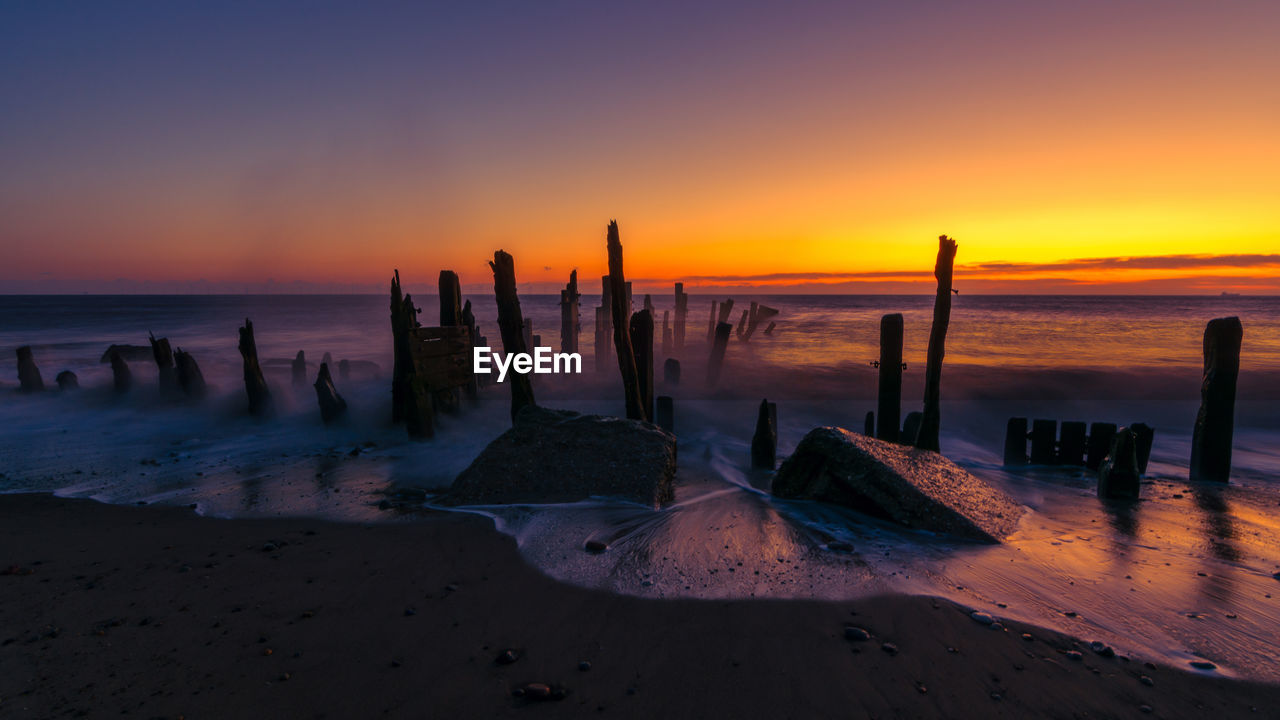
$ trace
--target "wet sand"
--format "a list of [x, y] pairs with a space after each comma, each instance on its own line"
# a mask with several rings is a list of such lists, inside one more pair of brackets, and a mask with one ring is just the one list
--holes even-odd
[[[301, 519], [214, 519], [181, 508], [112, 506], [45, 495], [0, 495], [0, 714], [6, 717], [114, 716], [169, 717], [385, 717], [565, 715], [602, 717], [1116, 717], [1143, 716], [1145, 705], [1153, 717], [1261, 717], [1280, 704], [1280, 687], [1149, 665], [1142, 658], [1106, 657], [1063, 634], [1010, 622], [995, 630], [970, 618], [968, 609], [942, 599], [890, 595], [845, 602], [656, 600], [609, 594], [560, 584], [526, 565], [511, 538], [495, 532], [487, 518], [454, 514], [427, 515], [407, 522], [360, 525]], [[542, 702], [512, 695], [529, 682], [564, 688], [563, 699]], [[845, 638], [846, 624], [866, 629], [873, 637], [865, 642]], [[515, 663], [494, 662], [508, 648], [517, 650]]]

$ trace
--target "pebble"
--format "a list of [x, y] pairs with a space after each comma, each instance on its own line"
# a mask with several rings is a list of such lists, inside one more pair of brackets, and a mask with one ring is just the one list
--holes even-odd
[[495, 657], [495, 663], [501, 665], [508, 665], [517, 661], [520, 657], [518, 652], [513, 649], [505, 649]]
[[870, 639], [871, 637], [870, 633], [864, 629], [854, 626], [846, 626], [844, 629], [844, 637], [849, 640], [856, 641], [865, 641]]
[[272, 552], [277, 551], [278, 547], [275, 543], [271, 542], [267, 542], [261, 548], [263, 552]]
[[1153, 708], [1151, 706], [1143, 704], [1139, 708], [1140, 711], [1148, 714], [1153, 712]]
[[1021, 636], [1022, 639], [1029, 642], [1034, 640], [1034, 637], [1029, 633], [1023, 633]]
[[1151, 677], [1144, 675], [1140, 675], [1139, 681], [1144, 685], [1149, 686], [1154, 686], [1154, 682]]
[[1214, 663], [1202, 660], [1190, 661], [1191, 667], [1202, 670], [1215, 670], [1216, 666]]
[[531, 699], [540, 700], [550, 699], [552, 693], [551, 689], [548, 685], [541, 683], [530, 683], [523, 688], [524, 692], [524, 696]]
[[975, 611], [970, 614], [971, 619], [983, 625], [990, 626], [996, 622], [994, 617], [987, 613], [979, 611]]
[[609, 547], [607, 543], [594, 539], [590, 539], [584, 545], [584, 549], [590, 553], [597, 554], [605, 552]]
[[993, 630], [1004, 630], [1004, 626], [998, 622], [992, 622], [988, 627]]
[[1065, 653], [1065, 654], [1068, 659], [1075, 661], [1083, 661], [1083, 655], [1078, 651], [1072, 650]]
[[899, 648], [893, 643], [886, 642], [882, 644], [882, 650], [887, 653], [891, 655], [895, 655], [899, 652]]
[[585, 660], [579, 662], [578, 666], [578, 670], [582, 672], [588, 672], [591, 668], [591, 663]]
[[1110, 658], [1115, 657], [1115, 653], [1114, 649], [1099, 641], [1095, 641], [1091, 643], [1091, 650], [1100, 656]]

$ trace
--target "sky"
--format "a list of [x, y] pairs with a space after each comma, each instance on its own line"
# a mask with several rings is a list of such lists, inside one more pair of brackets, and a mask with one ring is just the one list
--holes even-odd
[[492, 288], [487, 260], [500, 248], [513, 253], [522, 291], [552, 291], [576, 268], [589, 289], [606, 270], [605, 229], [610, 218], [619, 221], [628, 274], [641, 288], [746, 289], [775, 292], [930, 292], [938, 234], [958, 239], [956, 286], [970, 293], [1280, 293], [1280, 2], [897, 2], [893, 3], [611, 2], [31, 2], [0, 3], [0, 292], [383, 292], [395, 267], [409, 283], [431, 284], [441, 268], [456, 270], [468, 290]]

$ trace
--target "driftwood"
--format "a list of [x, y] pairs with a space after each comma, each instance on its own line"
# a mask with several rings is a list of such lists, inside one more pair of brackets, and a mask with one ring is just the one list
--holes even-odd
[[259, 364], [252, 321], [246, 318], [245, 325], [239, 329], [239, 340], [238, 347], [243, 359], [243, 372], [246, 391], [248, 398], [248, 409], [251, 415], [262, 416], [270, 413], [272, 404], [271, 396]]
[[646, 411], [649, 406], [645, 401], [636, 363], [629, 326], [629, 295], [623, 267], [623, 250], [616, 221], [610, 221], [607, 233], [608, 264], [612, 298], [612, 320], [614, 335], [614, 344], [623, 383], [627, 419], [646, 420], [650, 417]]
[[178, 395], [179, 387], [172, 349], [167, 338], [155, 338], [154, 334], [148, 333], [154, 361], [158, 369], [158, 382], [161, 394], [167, 396]]
[[577, 271], [573, 270], [570, 275], [569, 282], [560, 294], [561, 326], [561, 353], [578, 353], [579, 344], [580, 322], [579, 303], [580, 295], [578, 291]]
[[132, 374], [127, 363], [119, 352], [111, 354], [110, 361], [113, 377], [113, 387], [116, 393], [123, 394], [130, 391], [133, 383], [132, 378]]
[[347, 404], [334, 385], [330, 374], [329, 367], [326, 363], [321, 363], [317, 377], [314, 384], [322, 419], [325, 424], [329, 424], [341, 417], [347, 411]]
[[[504, 353], [510, 355], [528, 352], [523, 332], [525, 324], [517, 294], [513, 256], [500, 249], [494, 253], [494, 260], [489, 263], [494, 275], [495, 296], [498, 310], [498, 322]], [[504, 380], [510, 384], [512, 396], [511, 414], [513, 422], [523, 407], [536, 406], [531, 382], [527, 374], [513, 372]]]
[[654, 380], [653, 367], [654, 363], [653, 344], [653, 318], [650, 310], [646, 309], [632, 315], [630, 322], [630, 332], [641, 398], [646, 419], [652, 421], [654, 417]]
[[957, 243], [943, 234], [939, 239], [939, 247], [935, 270], [935, 275], [938, 284], [931, 332], [928, 347], [923, 414], [916, 446], [922, 449], [940, 451], [940, 386], [942, 367], [945, 351], [945, 341], [950, 316], [954, 259], [957, 251]]
[[717, 325], [707, 370], [707, 386], [714, 387], [718, 382], [724, 366], [726, 352], [732, 327], [729, 323], [720, 321]]
[[764, 399], [759, 406], [757, 422], [751, 445], [752, 467], [759, 469], [766, 469], [772, 471], [776, 465], [777, 437], [777, 424], [776, 403], [771, 403]]
[[656, 419], [655, 424], [669, 433], [674, 434], [674, 415], [673, 398], [670, 396], [658, 396], [656, 399]]
[[1136, 449], [1136, 437], [1133, 431], [1126, 427], [1117, 430], [1107, 457], [1100, 467], [1097, 491], [1099, 497], [1107, 499], [1138, 499], [1140, 492], [1140, 475]]
[[880, 355], [877, 365], [879, 372], [877, 417], [878, 421], [877, 438], [896, 443], [899, 439], [899, 427], [901, 416], [902, 364], [904, 321], [902, 314], [891, 314], [882, 316], [880, 326]]
[[69, 370], [63, 370], [55, 377], [60, 390], [64, 391], [78, 389], [79, 387], [78, 378], [76, 374]]
[[184, 351], [179, 346], [175, 353], [175, 362], [179, 387], [188, 398], [195, 400], [202, 400], [207, 393], [207, 386], [202, 374], [194, 358], [191, 354]]
[[1203, 343], [1203, 377], [1201, 389], [1201, 402], [1194, 426], [1190, 466], [1190, 480], [1195, 481], [1228, 482], [1231, 467], [1235, 404], [1243, 330], [1240, 320], [1236, 316], [1211, 320], [1206, 327]]
[[34, 360], [31, 348], [27, 346], [23, 346], [16, 349], [17, 363], [17, 369], [21, 391], [27, 393], [39, 392], [45, 389], [44, 383], [38, 368]]
[[292, 383], [295, 388], [305, 386], [307, 373], [307, 367], [304, 350], [299, 350], [295, 358], [291, 363], [291, 377]]
[[679, 360], [675, 358], [668, 358], [664, 361], [663, 370], [663, 380], [664, 384], [674, 386], [679, 385], [681, 374], [681, 365]]
[[682, 282], [675, 282], [675, 306], [674, 329], [674, 350], [678, 353], [683, 351], [686, 337], [688, 306], [688, 296], [684, 291], [684, 286]]

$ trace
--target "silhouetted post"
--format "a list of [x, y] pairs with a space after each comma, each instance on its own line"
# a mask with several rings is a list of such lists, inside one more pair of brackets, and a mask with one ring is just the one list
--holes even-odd
[[1107, 457], [1101, 464], [1097, 489], [1098, 497], [1106, 499], [1138, 499], [1140, 492], [1140, 480], [1134, 432], [1128, 428], [1121, 427], [1116, 433]]
[[653, 349], [653, 317], [648, 309], [633, 314], [630, 321], [630, 332], [642, 404], [645, 412], [645, 419], [651, 420], [654, 416]]
[[674, 419], [673, 398], [669, 396], [658, 396], [656, 399], [656, 425], [668, 432], [674, 434]]
[[179, 386], [187, 397], [194, 400], [202, 400], [207, 392], [207, 386], [200, 369], [193, 356], [179, 347], [175, 353], [175, 360], [178, 382]]
[[1057, 421], [1050, 419], [1035, 419], [1032, 424], [1031, 441], [1031, 450], [1030, 463], [1038, 465], [1047, 465], [1054, 464], [1057, 458], [1056, 447]]
[[132, 373], [127, 363], [119, 351], [111, 351], [110, 356], [110, 362], [113, 375], [113, 386], [116, 393], [123, 394], [129, 392], [132, 386]]
[[158, 370], [158, 382], [160, 391], [163, 396], [170, 397], [178, 393], [179, 388], [173, 354], [169, 341], [165, 338], [156, 339], [153, 333], [149, 333], [149, 339], [153, 354]]
[[1061, 426], [1057, 457], [1057, 464], [1083, 466], [1087, 440], [1086, 424], [1084, 422], [1064, 421]]
[[763, 399], [759, 407], [757, 422], [751, 445], [752, 464], [753, 468], [773, 470], [776, 464], [777, 430], [776, 404]]
[[732, 330], [732, 326], [726, 322], [717, 323], [707, 371], [707, 385], [713, 387], [718, 383], [723, 367], [727, 347]]
[[903, 427], [902, 432], [899, 438], [899, 442], [906, 445], [914, 445], [919, 433], [920, 426], [923, 415], [920, 411], [912, 411], [907, 414], [903, 422]]
[[1098, 470], [1111, 447], [1117, 428], [1113, 423], [1095, 423], [1090, 424], [1087, 445], [1086, 467], [1092, 470]]
[[[495, 296], [498, 309], [498, 323], [502, 340], [504, 353], [509, 356], [528, 352], [524, 332], [525, 324], [517, 294], [513, 256], [501, 250], [494, 253], [494, 260], [490, 262], [494, 277]], [[511, 385], [512, 398], [511, 413], [513, 422], [520, 410], [527, 406], [536, 406], [529, 375], [511, 371], [505, 381]]]
[[532, 318], [525, 318], [523, 321], [522, 330], [525, 347], [531, 352], [537, 345], [535, 341], [535, 336], [533, 332]]
[[[392, 420], [394, 424], [406, 421], [412, 390], [410, 380], [413, 373], [413, 360], [410, 348], [410, 331], [418, 327], [417, 310], [412, 303], [411, 296], [403, 293], [399, 273], [396, 269], [392, 280], [390, 305], [393, 342], [392, 411]], [[328, 364], [332, 362], [329, 353], [325, 353], [322, 363]]]
[[673, 342], [673, 334], [669, 323], [670, 315], [669, 311], [664, 310], [663, 314], [662, 335], [662, 355], [667, 358], [672, 354]]
[[875, 437], [875, 415], [874, 411], [868, 411], [865, 416], [864, 421], [864, 435], [871, 437]]
[[347, 409], [347, 405], [345, 401], [337, 391], [333, 383], [327, 363], [321, 363], [318, 374], [314, 385], [323, 422], [328, 425], [343, 415]]
[[[752, 302], [750, 311], [750, 315], [745, 335], [743, 339], [749, 341], [761, 323], [779, 314], [777, 310], [767, 306]], [[766, 331], [766, 335], [770, 333], [776, 323], [770, 322], [769, 327]]]
[[713, 300], [711, 310], [707, 334], [707, 340], [708, 344], [712, 343], [714, 339], [716, 326], [718, 318], [719, 306], [719, 302]]
[[902, 361], [904, 329], [903, 315], [895, 313], [882, 316], [880, 326], [880, 357], [878, 362], [879, 376], [877, 417], [878, 422], [876, 435], [879, 439], [896, 443], [899, 439], [899, 426], [901, 419]]
[[771, 336], [776, 326], [776, 322], [771, 321], [767, 327], [764, 333], [767, 336]]
[[683, 352], [685, 343], [688, 306], [688, 296], [684, 293], [683, 282], [675, 282], [675, 289], [674, 347], [675, 352], [679, 353]]
[[243, 369], [244, 381], [249, 402], [248, 407], [250, 414], [257, 416], [263, 416], [271, 410], [271, 397], [259, 363], [252, 321], [246, 318], [245, 325], [239, 329], [239, 340], [238, 347], [243, 359]]
[[931, 332], [928, 347], [923, 415], [919, 434], [915, 447], [940, 452], [939, 436], [940, 430], [940, 386], [942, 367], [945, 351], [945, 341], [950, 316], [954, 259], [957, 251], [957, 243], [943, 234], [939, 239], [939, 247], [935, 270], [935, 276], [938, 284]]
[[69, 370], [63, 370], [55, 377], [60, 390], [65, 391], [79, 389], [78, 378], [75, 373]]
[[578, 291], [577, 272], [573, 269], [568, 283], [560, 295], [561, 325], [561, 353], [578, 353], [580, 324], [579, 313], [579, 300], [580, 296]]
[[623, 250], [616, 221], [611, 219], [607, 232], [608, 265], [610, 273], [612, 308], [611, 319], [613, 327], [614, 345], [623, 386], [627, 419], [648, 420], [649, 416], [637, 367], [629, 320], [630, 316], [629, 309], [630, 294], [625, 277], [623, 263]]
[[1148, 465], [1154, 438], [1154, 429], [1145, 423], [1135, 423], [1129, 427], [1135, 434], [1136, 451], [1139, 473], [1145, 475]]
[[729, 323], [734, 305], [734, 300], [731, 298], [727, 299], [719, 305], [717, 322]]
[[[464, 302], [462, 313], [462, 322], [469, 330], [469, 342], [473, 348], [483, 345], [483, 340], [480, 336], [470, 300]], [[478, 377], [474, 373], [464, 388], [464, 392], [470, 402], [478, 402]]]
[[306, 385], [306, 364], [305, 355], [303, 350], [299, 350], [291, 364], [291, 379], [294, 387], [300, 387]]
[[1201, 403], [1194, 427], [1190, 466], [1190, 480], [1198, 481], [1228, 482], [1230, 474], [1234, 423], [1234, 412], [1243, 329], [1238, 317], [1212, 319], [1206, 326], [1203, 343], [1203, 377], [1201, 391]]
[[742, 340], [745, 336], [745, 329], [749, 314], [749, 310], [744, 309], [741, 314], [740, 318], [735, 331], [739, 340]]
[[34, 360], [30, 346], [23, 346], [16, 349], [17, 361], [17, 369], [21, 392], [28, 393], [43, 391], [45, 387], [40, 373]]
[[461, 291], [459, 278], [455, 272], [448, 270], [441, 270], [438, 279], [438, 288], [440, 312], [440, 327], [453, 327], [463, 325]]
[[610, 277], [606, 274], [602, 279], [602, 286], [601, 305], [596, 310], [595, 359], [597, 371], [606, 371], [608, 367], [612, 343], [612, 315], [613, 311], [612, 288]]
[[1013, 417], [1008, 420], [1004, 445], [1003, 464], [1007, 467], [1021, 467], [1027, 465], [1027, 418], [1021, 417]]
[[675, 358], [668, 358], [664, 361], [663, 372], [663, 378], [664, 384], [673, 385], [679, 385], [681, 374], [681, 365], [679, 360]]

